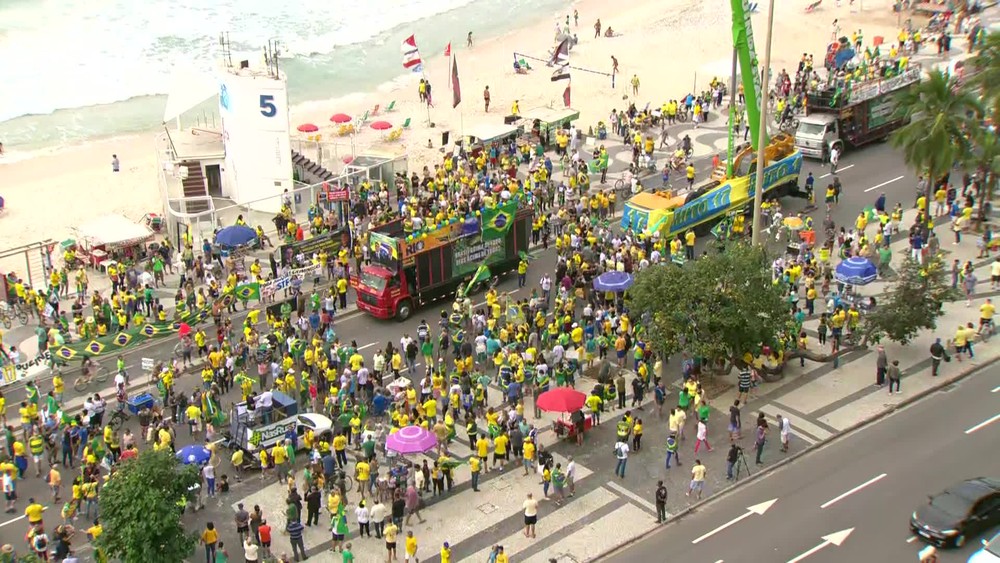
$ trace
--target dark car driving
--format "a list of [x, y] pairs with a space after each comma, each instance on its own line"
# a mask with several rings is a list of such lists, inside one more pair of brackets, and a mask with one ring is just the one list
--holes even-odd
[[961, 482], [936, 495], [930, 496], [928, 503], [921, 506], [911, 515], [910, 528], [912, 532], [930, 543], [943, 547], [961, 547], [970, 538], [974, 537], [1000, 523], [1000, 480], [981, 477]]

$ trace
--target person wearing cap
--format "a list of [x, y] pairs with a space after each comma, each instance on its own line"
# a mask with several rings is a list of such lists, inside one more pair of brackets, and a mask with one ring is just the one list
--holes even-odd
[[440, 559], [441, 563], [451, 563], [451, 550], [449, 542], [445, 541], [440, 551]]

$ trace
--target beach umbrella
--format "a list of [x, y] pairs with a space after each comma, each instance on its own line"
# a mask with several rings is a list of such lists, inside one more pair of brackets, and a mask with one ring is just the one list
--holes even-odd
[[354, 156], [352, 155], [344, 155], [342, 158], [343, 163], [348, 165], [352, 163], [354, 160]]
[[338, 113], [331, 116], [330, 121], [339, 124], [343, 124], [351, 122], [352, 118], [348, 115], [343, 113]]
[[556, 387], [540, 394], [536, 400], [536, 406], [541, 410], [549, 412], [571, 413], [582, 408], [586, 402], [587, 396], [581, 392], [569, 387]]
[[297, 129], [299, 132], [308, 133], [313, 133], [319, 131], [319, 127], [317, 125], [310, 123], [305, 123], [298, 126]]
[[392, 128], [392, 124], [390, 122], [381, 120], [373, 122], [370, 126], [371, 128], [378, 131], [384, 131]]
[[396, 432], [387, 436], [386, 443], [386, 448], [396, 453], [405, 455], [412, 454], [423, 453], [433, 449], [437, 446], [437, 440], [436, 436], [427, 430], [419, 426], [410, 425], [402, 428]]
[[227, 247], [237, 247], [245, 245], [254, 241], [258, 238], [254, 229], [244, 225], [233, 225], [224, 228], [218, 231], [215, 236], [215, 244]]
[[184, 447], [176, 452], [176, 456], [179, 461], [186, 465], [203, 465], [208, 462], [211, 457], [211, 453], [205, 446], [193, 444]]
[[608, 271], [597, 276], [593, 282], [593, 287], [599, 291], [606, 291], [619, 292], [624, 291], [632, 285], [633, 281], [633, 277], [629, 274], [625, 272], [613, 271]]
[[855, 256], [841, 262], [835, 269], [835, 277], [838, 282], [854, 285], [865, 285], [873, 281], [877, 278], [877, 267], [869, 260], [865, 258]]

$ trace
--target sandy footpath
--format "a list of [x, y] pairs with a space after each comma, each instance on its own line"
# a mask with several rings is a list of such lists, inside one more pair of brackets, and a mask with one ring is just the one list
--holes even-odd
[[[572, 106], [581, 112], [579, 126], [585, 130], [608, 116], [612, 108], [624, 108], [631, 99], [630, 77], [637, 74], [641, 82], [637, 106], [679, 98], [692, 90], [696, 79], [700, 89], [713, 77], [727, 73], [732, 52], [730, 0], [640, 0], [618, 3], [612, 11], [600, 0], [581, 0], [535, 25], [499, 37], [480, 41], [468, 50], [463, 36], [457, 33], [452, 45], [458, 61], [463, 103], [456, 109], [451, 108], [447, 58], [429, 48], [446, 40], [418, 37], [436, 105], [430, 110], [435, 129], [425, 127], [427, 113], [418, 100], [416, 89], [418, 76], [384, 85], [366, 96], [315, 102], [292, 108], [291, 128], [308, 121], [320, 125], [325, 138], [334, 137], [329, 115], [339, 112], [361, 114], [366, 108], [396, 100], [396, 112], [382, 116], [398, 125], [409, 116], [413, 125], [393, 147], [385, 147], [379, 133], [363, 127], [356, 139], [357, 147], [409, 152], [411, 167], [436, 162], [441, 130], [449, 130], [455, 136], [479, 123], [497, 123], [517, 99], [522, 112], [545, 104], [561, 107], [565, 81], [550, 82], [551, 70], [538, 62], [529, 75], [515, 75], [512, 66], [514, 51], [543, 58], [552, 49], [555, 26], [575, 9], [579, 11], [578, 44], [571, 52], [571, 65], [610, 73], [612, 55], [619, 60], [620, 72], [615, 90], [607, 76], [571, 70]], [[6, 147], [12, 154], [0, 158], [0, 194], [5, 198], [7, 210], [0, 218], [0, 250], [47, 238], [58, 240], [71, 236], [74, 226], [104, 213], [118, 212], [138, 221], [147, 212], [162, 213], [153, 140], [155, 132], [140, 135], [102, 139], [18, 159], [15, 147]], [[793, 71], [803, 51], [821, 59], [832, 36], [832, 21], [837, 18], [843, 36], [862, 28], [867, 42], [880, 34], [890, 41], [896, 34], [896, 17], [889, 8], [891, 0], [866, 0], [864, 12], [854, 13], [846, 0], [837, 8], [834, 1], [809, 15], [803, 12], [808, 0], [776, 0], [772, 69]], [[758, 55], [763, 59], [766, 13], [753, 15]], [[593, 38], [596, 18], [622, 35], [612, 38]], [[489, 115], [483, 109], [483, 91], [488, 84], [492, 97]], [[111, 154], [118, 154], [123, 170], [115, 175], [111, 170]], [[0, 271], [24, 265], [0, 263]], [[435, 149], [426, 149], [428, 139], [434, 139]]]

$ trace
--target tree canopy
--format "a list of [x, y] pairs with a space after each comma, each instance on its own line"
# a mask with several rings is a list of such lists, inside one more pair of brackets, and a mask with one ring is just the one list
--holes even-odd
[[163, 561], [182, 561], [191, 554], [196, 544], [196, 536], [184, 531], [178, 501], [188, 496], [189, 488], [199, 481], [195, 467], [180, 465], [171, 452], [146, 450], [133, 459], [124, 462], [104, 487], [99, 497], [100, 517], [104, 532], [97, 540], [97, 545], [111, 558], [127, 563], [145, 563], [150, 560], [150, 553], [156, 553], [156, 559]]
[[878, 303], [874, 311], [868, 313], [865, 318], [865, 334], [871, 339], [885, 338], [905, 345], [923, 329], [935, 329], [937, 320], [943, 313], [942, 306], [944, 302], [958, 298], [958, 292], [951, 288], [949, 281], [950, 274], [941, 256], [929, 257], [922, 266], [907, 255], [898, 273], [898, 278], [890, 285], [886, 294]]
[[790, 311], [781, 286], [773, 284], [770, 272], [770, 261], [764, 249], [741, 243], [727, 245], [723, 252], [706, 256], [680, 267], [665, 265], [647, 268], [639, 272], [628, 294], [629, 308], [643, 318], [654, 349], [668, 355], [684, 351], [709, 360], [736, 360], [747, 352], [756, 352], [764, 344], [773, 345], [786, 329]]

